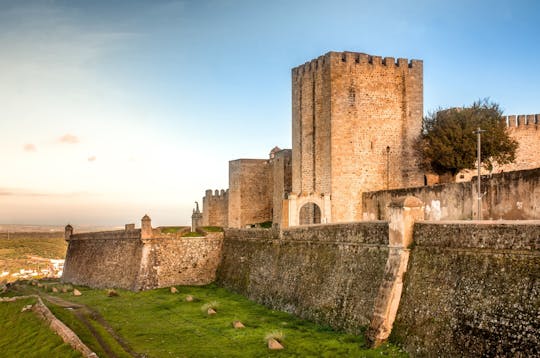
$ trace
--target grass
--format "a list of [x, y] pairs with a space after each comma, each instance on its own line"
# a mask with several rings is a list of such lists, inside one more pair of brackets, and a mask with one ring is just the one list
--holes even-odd
[[223, 232], [223, 228], [218, 226], [203, 226], [205, 227], [201, 227], [201, 229], [207, 232]]
[[47, 258], [61, 259], [65, 258], [67, 244], [63, 237], [63, 233], [59, 233], [58, 237], [41, 237], [37, 234], [30, 234], [26, 237], [16, 237], [0, 239], [0, 259], [25, 259], [29, 256], [37, 256]]
[[202, 237], [205, 236], [197, 232], [187, 232], [183, 234], [182, 237]]
[[176, 233], [182, 229], [184, 228], [182, 227], [176, 227], [170, 226], [172, 227], [165, 227], [161, 228], [161, 232], [167, 234], [169, 234]]
[[0, 302], [0, 342], [0, 356], [7, 357], [83, 357], [80, 353], [74, 350], [52, 331], [32, 311], [20, 312], [25, 305], [34, 304], [36, 300], [30, 298], [13, 302]]
[[[384, 355], [395, 357], [407, 356], [395, 347], [387, 344], [376, 350], [369, 350], [363, 337], [333, 331], [327, 327], [317, 325], [283, 312], [270, 310], [243, 297], [213, 285], [203, 287], [176, 286], [179, 292], [173, 295], [168, 288], [145, 291], [137, 293], [123, 290], [117, 290], [119, 297], [107, 297], [106, 290], [91, 289], [84, 287], [76, 287], [82, 292], [82, 296], [75, 297], [68, 293], [46, 293], [73, 302], [83, 304], [98, 311], [120, 336], [124, 338], [136, 352], [151, 357], [259, 357], [268, 356], [291, 357], [377, 357]], [[287, 337], [285, 349], [278, 351], [269, 351], [264, 341], [266, 334], [277, 330]], [[89, 339], [85, 329], [70, 321], [71, 311], [52, 307], [55, 313], [78, 333], [85, 342]], [[201, 313], [201, 305], [219, 301], [219, 314], [209, 316]], [[232, 321], [240, 321], [247, 327], [243, 329], [233, 329]], [[189, 295], [196, 297], [198, 302], [188, 302], [184, 299]], [[99, 354], [94, 343], [86, 343]]]

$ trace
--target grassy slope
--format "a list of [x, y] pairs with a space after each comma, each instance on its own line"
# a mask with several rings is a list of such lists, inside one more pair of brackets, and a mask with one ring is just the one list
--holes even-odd
[[75, 351], [68, 345], [63, 342], [61, 338], [54, 333], [31, 311], [21, 312], [22, 307], [26, 305], [35, 303], [35, 299], [28, 299], [11, 302], [0, 302], [0, 356], [5, 357], [81, 357], [81, 354]]
[[[120, 297], [107, 297], [104, 290], [79, 289], [84, 293], [79, 298], [66, 293], [54, 294], [67, 300], [84, 304], [99, 311], [120, 335], [126, 339], [135, 351], [145, 354], [149, 357], [248, 357], [270, 356], [305, 357], [355, 357], [406, 356], [396, 348], [388, 345], [376, 350], [366, 350], [363, 337], [338, 333], [331, 330], [294, 317], [286, 313], [269, 310], [242, 297], [211, 285], [206, 287], [179, 287], [179, 293], [171, 294], [167, 288], [136, 293], [119, 290]], [[276, 330], [282, 331], [285, 335], [283, 351], [269, 351], [264, 341], [265, 334]], [[216, 316], [208, 316], [201, 311], [201, 306], [211, 301], [218, 301], [220, 305]], [[246, 325], [245, 329], [237, 330], [233, 329], [231, 323], [235, 320], [240, 320]], [[188, 294], [198, 298], [197, 302], [186, 302], [185, 298]], [[69, 317], [65, 317], [68, 311], [63, 311], [61, 319], [69, 321]], [[73, 327], [76, 332], [81, 328]]]

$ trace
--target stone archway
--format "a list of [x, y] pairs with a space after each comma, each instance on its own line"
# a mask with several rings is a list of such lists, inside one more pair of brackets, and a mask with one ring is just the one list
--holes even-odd
[[304, 225], [321, 224], [321, 211], [320, 207], [316, 204], [312, 202], [308, 202], [302, 206], [299, 212], [299, 225]]

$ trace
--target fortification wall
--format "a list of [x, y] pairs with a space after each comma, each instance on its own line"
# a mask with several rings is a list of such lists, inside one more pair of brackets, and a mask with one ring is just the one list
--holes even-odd
[[[520, 144], [516, 152], [516, 157], [514, 162], [506, 165], [499, 165], [495, 164], [491, 173], [499, 173], [540, 168], [540, 114], [534, 115], [515, 115], [503, 116], [503, 120], [506, 122], [509, 135]], [[464, 170], [456, 176], [456, 181], [469, 181], [478, 174], [476, 170]], [[482, 168], [481, 175], [490, 175], [489, 171]]]
[[[482, 177], [482, 193], [486, 193], [483, 199], [483, 217], [493, 219], [523, 220], [540, 219], [540, 168], [535, 169], [510, 172], [492, 175], [489, 179]], [[473, 198], [477, 196], [476, 178], [471, 182]], [[476, 206], [473, 204], [473, 212], [476, 213]], [[540, 157], [540, 151], [536, 154]]]
[[416, 356], [467, 356], [471, 357], [490, 356], [538, 356], [540, 344], [540, 306], [538, 302], [540, 287], [540, 221], [524, 223], [507, 222], [503, 223], [470, 222], [442, 223], [417, 223], [414, 228], [416, 245], [411, 253], [403, 294], [392, 334], [393, 339], [401, 343], [406, 350]]
[[[477, 207], [477, 183], [476, 178], [468, 182], [452, 183], [412, 188], [380, 191], [363, 193], [363, 215], [365, 220], [388, 220], [388, 204], [394, 199], [411, 195], [421, 199], [426, 206], [425, 215], [425, 220], [456, 220], [471, 219], [476, 217]], [[519, 220], [540, 219], [540, 168], [536, 169], [502, 173], [489, 176], [482, 176], [483, 207], [483, 217], [487, 219], [500, 219]]]
[[273, 193], [272, 198], [272, 222], [281, 226], [283, 219], [283, 201], [288, 198], [288, 196], [292, 189], [292, 150], [287, 149], [277, 152], [272, 160]]
[[140, 230], [121, 230], [113, 231], [78, 234], [71, 235], [68, 246], [62, 279], [65, 282], [99, 288], [110, 287], [116, 287], [128, 289], [136, 289], [142, 250], [141, 234]]
[[387, 220], [389, 217], [389, 209], [388, 205], [392, 200], [408, 196], [413, 196], [418, 198], [426, 205], [425, 216], [425, 220], [459, 220], [472, 219], [474, 202], [473, 199], [472, 186], [470, 182], [464, 182], [462, 183], [451, 183], [411, 188], [389, 190], [385, 190], [363, 193], [363, 214], [364, 220]]
[[314, 321], [329, 325], [336, 328], [358, 333], [361, 326], [369, 324], [378, 290], [383, 274], [388, 254], [388, 224], [383, 222], [321, 225], [283, 230], [281, 239], [277, 230], [231, 229], [225, 231], [222, 260], [218, 269], [217, 280], [219, 284], [275, 309], [283, 310]]
[[222, 237], [206, 238], [208, 237], [182, 237], [180, 238], [156, 238], [146, 241], [144, 245], [148, 245], [148, 251], [149, 255], [148, 259], [151, 264], [147, 265], [148, 270], [143, 272], [139, 280], [139, 285], [138, 289], [146, 289], [164, 287], [168, 287], [174, 285], [203, 285], [211, 283], [215, 280], [215, 275], [221, 254]]
[[211, 190], [206, 190], [205, 195], [203, 198], [203, 217], [202, 226], [213, 226], [228, 227], [228, 216], [229, 194], [229, 190], [222, 190], [221, 191], [215, 190], [214, 194]]
[[244, 227], [247, 225], [270, 221], [272, 220], [273, 188], [273, 182], [271, 166], [269, 160], [257, 159], [237, 159], [229, 162], [229, 194], [228, 217], [228, 226], [238, 228]]

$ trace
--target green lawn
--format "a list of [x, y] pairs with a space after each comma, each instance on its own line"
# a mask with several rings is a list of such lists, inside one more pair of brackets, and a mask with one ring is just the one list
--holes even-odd
[[38, 358], [47, 357], [81, 357], [82, 355], [63, 342], [61, 338], [48, 328], [45, 323], [38, 318], [32, 311], [20, 312], [25, 305], [33, 304], [37, 301], [31, 298], [12, 302], [0, 302], [0, 357], [23, 357], [27, 358], [34, 357]]
[[[292, 357], [378, 357], [382, 355], [396, 357], [407, 356], [395, 347], [387, 344], [377, 350], [368, 350], [363, 337], [340, 333], [295, 317], [286, 313], [270, 310], [245, 298], [213, 285], [202, 287], [177, 287], [180, 292], [173, 294], [167, 288], [135, 293], [118, 289], [119, 297], [108, 297], [105, 291], [86, 288], [79, 288], [83, 296], [76, 297], [69, 293], [47, 293], [71, 302], [83, 304], [99, 312], [118, 334], [127, 341], [133, 350], [148, 357], [264, 357], [269, 356]], [[54, 313], [79, 334], [86, 343], [100, 355], [100, 349], [92, 341], [87, 329], [78, 324], [71, 310], [59, 307], [51, 307]], [[286, 349], [279, 351], [269, 351], [263, 337], [274, 331], [281, 331], [284, 335], [283, 343]], [[209, 316], [200, 310], [203, 305], [213, 301], [218, 301], [217, 315]], [[234, 329], [231, 323], [238, 319], [247, 327], [243, 329]], [[196, 298], [192, 303], [185, 300], [189, 294]], [[121, 348], [116, 347], [117, 356], [123, 356]], [[104, 338], [110, 339], [105, 331]], [[100, 324], [93, 322], [99, 328]]]

